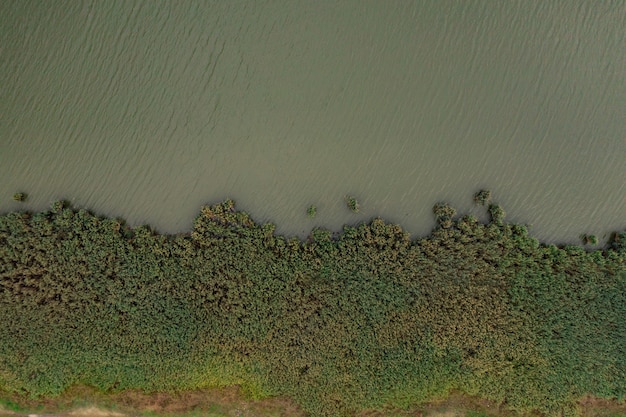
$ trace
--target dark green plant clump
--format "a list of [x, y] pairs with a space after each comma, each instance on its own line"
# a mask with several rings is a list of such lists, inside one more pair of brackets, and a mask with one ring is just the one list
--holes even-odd
[[346, 198], [346, 202], [347, 206], [352, 212], [357, 213], [360, 211], [360, 206], [356, 198], [355, 198], [351, 196], [347, 196]]
[[118, 219], [106, 218], [56, 202], [52, 210], [38, 213], [14, 212], [0, 216], [0, 390], [34, 397], [58, 395], [74, 384], [90, 385], [106, 393], [138, 388], [147, 391], [173, 391], [240, 384], [252, 397], [290, 396], [313, 416], [346, 416], [362, 410], [421, 403], [455, 390], [497, 401], [511, 410], [556, 416], [577, 415], [577, 400], [586, 395], [623, 401], [626, 397], [626, 231], [615, 234], [607, 247], [589, 252], [578, 246], [545, 245], [528, 235], [525, 226], [505, 223], [500, 206], [489, 206], [492, 220], [486, 225], [469, 215], [457, 217], [454, 208], [442, 203], [434, 207], [437, 224], [430, 236], [412, 240], [402, 228], [379, 219], [334, 233], [316, 228], [307, 241], [275, 235], [273, 224], [258, 224], [228, 201], [201, 209], [190, 234], [158, 235], [146, 226], [131, 228]]
[[487, 190], [481, 190], [475, 194], [474, 197], [474, 201], [476, 204], [484, 206], [488, 204], [491, 200], [491, 191]]
[[436, 221], [439, 226], [443, 228], [448, 228], [452, 227], [453, 223], [453, 218], [456, 213], [456, 209], [445, 203], [437, 203], [433, 208], [433, 212], [435, 215]]
[[13, 200], [19, 202], [23, 202], [27, 199], [27, 195], [26, 193], [18, 192], [13, 195]]
[[313, 218], [316, 216], [317, 212], [317, 207], [313, 205], [311, 205], [307, 210], [307, 216], [311, 218]]
[[582, 236], [581, 234], [581, 239], [584, 245], [592, 245], [594, 246], [598, 244], [598, 240], [596, 236], [595, 235], [591, 235], [583, 234]]

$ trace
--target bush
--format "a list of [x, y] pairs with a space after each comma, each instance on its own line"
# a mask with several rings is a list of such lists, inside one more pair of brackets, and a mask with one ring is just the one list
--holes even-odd
[[452, 219], [456, 213], [456, 209], [455, 209], [446, 203], [437, 203], [433, 208], [433, 213], [435, 214], [436, 220], [439, 226], [443, 228], [450, 228], [453, 224]]
[[490, 204], [489, 207], [489, 213], [491, 218], [491, 222], [498, 225], [502, 225], [505, 215], [506, 214], [504, 210], [501, 206], [494, 204]]
[[18, 192], [13, 195], [13, 200], [17, 201], [18, 202], [23, 202], [27, 199], [27, 195], [26, 193]]
[[481, 190], [475, 194], [474, 197], [474, 201], [475, 203], [483, 206], [487, 204], [491, 201], [491, 192], [487, 190]]
[[252, 395], [289, 395], [312, 416], [349, 416], [365, 409], [380, 409], [386, 404], [405, 406], [447, 394], [453, 388], [506, 404], [512, 409], [554, 415], [574, 407], [578, 396], [585, 394], [606, 398], [625, 398], [626, 390], [623, 336], [626, 332], [626, 231], [614, 234], [612, 246], [602, 251], [539, 244], [522, 226], [503, 223], [504, 210], [491, 204], [492, 224], [485, 225], [469, 214], [453, 222], [457, 210], [444, 203], [432, 208], [440, 226], [429, 235], [413, 242], [401, 227], [376, 218], [369, 223], [345, 227], [338, 236], [325, 229], [314, 229], [307, 241], [275, 235], [274, 224], [257, 224], [248, 214], [236, 210], [232, 200], [202, 208], [191, 233], [165, 237], [145, 226], [129, 229], [121, 219], [105, 218], [56, 202], [52, 211], [32, 214], [17, 212], [0, 215], [0, 384], [4, 390], [38, 396], [56, 395], [77, 382], [104, 390], [177, 391], [211, 386], [240, 385]]
[[347, 206], [352, 212], [357, 213], [360, 211], [360, 206], [356, 198], [355, 198], [351, 196], [347, 196], [346, 198], [346, 202]]
[[594, 246], [598, 244], [598, 240], [596, 236], [595, 235], [591, 235], [583, 234], [582, 236], [581, 234], [581, 239], [584, 245], [592, 245]]

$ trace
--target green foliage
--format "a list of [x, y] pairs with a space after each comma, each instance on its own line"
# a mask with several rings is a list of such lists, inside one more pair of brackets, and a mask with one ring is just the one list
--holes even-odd
[[317, 207], [313, 205], [311, 205], [307, 210], [307, 216], [311, 218], [313, 218], [316, 216], [317, 212]]
[[13, 200], [19, 202], [23, 202], [27, 199], [27, 195], [26, 193], [18, 192], [13, 195]]
[[271, 395], [290, 395], [313, 416], [340, 416], [388, 405], [403, 407], [443, 396], [455, 388], [502, 403], [513, 410], [558, 415], [576, 413], [575, 400], [586, 394], [623, 400], [626, 396], [626, 232], [616, 233], [605, 250], [586, 251], [577, 246], [543, 245], [529, 235], [525, 226], [503, 223], [504, 212], [499, 206], [489, 205], [492, 222], [485, 225], [469, 214], [455, 219], [456, 211], [445, 203], [433, 207], [438, 226], [430, 236], [413, 241], [402, 228], [379, 219], [353, 227], [347, 225], [340, 234], [315, 228], [306, 241], [276, 236], [273, 224], [257, 224], [229, 200], [202, 208], [189, 235], [161, 236], [146, 226], [130, 228], [121, 220], [101, 217], [60, 202], [42, 213], [13, 212], [0, 217], [0, 388], [36, 397], [58, 395], [73, 384], [86, 384], [107, 392], [131, 389], [171, 391], [238, 384], [255, 399]]
[[357, 213], [360, 211], [360, 206], [356, 198], [351, 196], [347, 196], [346, 198], [346, 202], [347, 206], [352, 212]]
[[581, 234], [581, 239], [584, 245], [590, 245], [594, 246], [598, 244], [598, 240], [596, 236], [595, 235], [591, 235], [583, 234], [582, 236]]
[[433, 208], [433, 213], [435, 214], [436, 220], [439, 226], [443, 228], [450, 228], [453, 224], [452, 219], [456, 213], [456, 209], [445, 203], [437, 203]]
[[484, 206], [488, 204], [491, 200], [491, 191], [487, 190], [479, 190], [474, 196], [474, 201], [476, 204]]
[[488, 208], [492, 223], [500, 225], [504, 223], [503, 222], [505, 216], [505, 212], [501, 206], [494, 204], [490, 204]]

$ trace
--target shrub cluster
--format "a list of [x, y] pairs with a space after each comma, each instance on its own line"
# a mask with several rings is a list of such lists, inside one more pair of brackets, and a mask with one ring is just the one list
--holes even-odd
[[492, 221], [484, 225], [472, 216], [456, 217], [455, 209], [443, 204], [435, 206], [437, 226], [430, 236], [414, 240], [399, 226], [377, 219], [336, 233], [316, 228], [306, 241], [275, 235], [273, 224], [258, 224], [229, 201], [202, 208], [190, 234], [159, 235], [146, 226], [131, 228], [118, 219], [103, 218], [60, 202], [41, 213], [13, 212], [0, 217], [0, 389], [32, 396], [54, 396], [75, 384], [86, 384], [107, 392], [136, 388], [149, 391], [189, 389], [239, 384], [252, 396], [290, 395], [313, 416], [339, 416], [385, 405], [406, 406], [441, 396], [454, 389], [497, 401], [516, 411], [534, 410], [551, 415], [576, 415], [575, 400], [586, 394], [624, 400], [626, 391], [626, 232], [615, 234], [610, 246], [589, 252], [580, 247], [545, 245], [528, 235], [525, 226], [505, 223], [501, 207], [489, 205]]

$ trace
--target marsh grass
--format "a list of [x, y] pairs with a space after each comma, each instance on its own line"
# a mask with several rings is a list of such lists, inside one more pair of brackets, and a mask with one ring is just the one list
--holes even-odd
[[598, 239], [595, 235], [591, 235], [583, 234], [581, 236], [582, 243], [585, 245], [589, 245], [594, 246], [598, 244]]
[[360, 210], [360, 205], [356, 198], [352, 196], [346, 196], [345, 198], [347, 207], [353, 212], [357, 214]]
[[491, 202], [491, 191], [487, 190], [481, 190], [474, 194], [474, 202], [479, 205], [484, 206]]
[[22, 393], [26, 399], [56, 399], [77, 383], [91, 386], [98, 393], [115, 395], [134, 390], [161, 395], [162, 405], [174, 401], [165, 393], [187, 393], [210, 387], [240, 386], [251, 402], [288, 395], [309, 416], [352, 416], [368, 410], [408, 409], [458, 390], [482, 398], [519, 415], [572, 416], [581, 414], [576, 401], [585, 394], [608, 399], [626, 397], [623, 336], [626, 332], [626, 232], [616, 232], [604, 249], [588, 250], [580, 246], [545, 245], [533, 238], [524, 226], [505, 222], [503, 208], [491, 203], [486, 209], [493, 218], [487, 224], [470, 215], [457, 215], [454, 208], [443, 202], [432, 208], [438, 225], [429, 236], [413, 239], [401, 227], [378, 218], [353, 226], [345, 226], [341, 233], [315, 228], [307, 240], [276, 235], [274, 224], [259, 224], [229, 200], [202, 208], [189, 234], [161, 235], [147, 227], [128, 227], [122, 219], [104, 217], [60, 203], [41, 213], [15, 212], [0, 215], [0, 386], [9, 393]]

